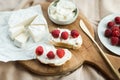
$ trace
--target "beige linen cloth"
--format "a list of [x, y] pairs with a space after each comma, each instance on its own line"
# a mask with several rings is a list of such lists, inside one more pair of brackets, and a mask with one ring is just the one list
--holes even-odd
[[[84, 65], [72, 73], [68, 75], [60, 76], [40, 76], [32, 73], [28, 71], [21, 66], [20, 65], [16, 65], [15, 62], [10, 62], [6, 63], [0, 62], [0, 80], [104, 80], [106, 79], [102, 77], [99, 73], [100, 72], [98, 72], [92, 68], [88, 66]], [[120, 13], [120, 0], [73, 0], [77, 5], [79, 8], [90, 21], [95, 29], [96, 30], [98, 24], [101, 19], [109, 14], [114, 13]], [[29, 1], [28, 2], [25, 6], [26, 7], [30, 6], [30, 4], [27, 4], [32, 0], [0, 0], [0, 11], [10, 11], [21, 7], [23, 6], [19, 4], [24, 4], [24, 2], [25, 2]], [[40, 3], [40, 2], [49, 1], [53, 1], [51, 0], [34, 0], [34, 5]]]

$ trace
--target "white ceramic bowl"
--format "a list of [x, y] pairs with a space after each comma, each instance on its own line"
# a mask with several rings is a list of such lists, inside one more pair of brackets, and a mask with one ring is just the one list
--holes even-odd
[[73, 3], [74, 4], [76, 8], [75, 7], [75, 12], [76, 12], [74, 16], [67, 20], [61, 20], [55, 19], [53, 16], [52, 17], [50, 12], [51, 8], [49, 7], [54, 6], [54, 4], [56, 1], [57, 0], [54, 1], [49, 5], [48, 10], [48, 15], [51, 21], [52, 21], [57, 24], [61, 25], [65, 25], [73, 23], [76, 19], [78, 17], [79, 11], [75, 4]]

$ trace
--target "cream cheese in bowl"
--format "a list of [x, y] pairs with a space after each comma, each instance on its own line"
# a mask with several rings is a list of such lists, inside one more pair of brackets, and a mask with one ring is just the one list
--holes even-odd
[[56, 0], [50, 4], [48, 8], [48, 13], [50, 20], [52, 20], [54, 23], [62, 25], [69, 24], [75, 21], [78, 15], [78, 9], [74, 3], [70, 1], [66, 0]]

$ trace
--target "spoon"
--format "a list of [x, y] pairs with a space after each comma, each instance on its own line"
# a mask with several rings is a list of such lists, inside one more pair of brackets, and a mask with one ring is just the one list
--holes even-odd
[[95, 44], [99, 50], [101, 54], [101, 55], [107, 63], [117, 78], [120, 80], [120, 75], [116, 69], [115, 71], [115, 69], [107, 57], [104, 52], [98, 44], [94, 39], [89, 31], [83, 21], [84, 20], [80, 20], [80, 23], [79, 24], [81, 28], [86, 34], [93, 42]]

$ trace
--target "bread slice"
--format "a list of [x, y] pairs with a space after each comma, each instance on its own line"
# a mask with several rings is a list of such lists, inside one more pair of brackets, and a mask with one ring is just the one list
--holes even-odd
[[[36, 58], [39, 62], [43, 63], [43, 64], [46, 64], [51, 66], [60, 66], [66, 63], [66, 62], [69, 61], [71, 58], [72, 57], [72, 53], [68, 49], [62, 49], [62, 50], [64, 50], [64, 55], [62, 57], [59, 57], [59, 55], [57, 54], [57, 51], [58, 49], [55, 48], [54, 46], [51, 45], [48, 45], [48, 44], [46, 45], [46, 44], [43, 45], [41, 44], [40, 46], [42, 46], [43, 49], [43, 53], [41, 55], [38, 55], [38, 53], [37, 52], [39, 52], [39, 46], [36, 49], [35, 51], [36, 52]], [[49, 51], [52, 51], [54, 55], [54, 58], [51, 59], [47, 56]], [[60, 53], [60, 54], [62, 54]], [[60, 48], [61, 49], [61, 48]], [[38, 51], [37, 51], [38, 50]], [[41, 50], [40, 50], [41, 51]]]
[[60, 47], [73, 49], [78, 49], [82, 46], [77, 44], [75, 45], [74, 45], [67, 43], [59, 42], [51, 41], [51, 43], [57, 47]]
[[[80, 34], [79, 35], [78, 37], [74, 38], [71, 36], [71, 31], [67, 29], [59, 29], [59, 28], [56, 30], [60, 30], [60, 33], [58, 38], [54, 38], [52, 35], [52, 32], [51, 35], [50, 43], [51, 43], [55, 46], [67, 48], [75, 49], [79, 49], [81, 47], [82, 43], [82, 38]], [[62, 31], [63, 33], [64, 31], [68, 32], [69, 36], [68, 39], [65, 40], [61, 38]]]

